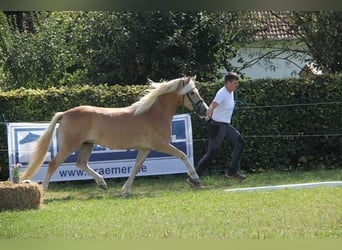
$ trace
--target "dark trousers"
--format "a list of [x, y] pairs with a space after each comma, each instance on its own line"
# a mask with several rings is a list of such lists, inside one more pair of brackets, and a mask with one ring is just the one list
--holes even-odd
[[203, 174], [204, 171], [217, 154], [222, 144], [224, 139], [227, 138], [233, 145], [233, 150], [231, 156], [231, 162], [227, 170], [227, 174], [233, 174], [240, 171], [240, 161], [241, 155], [245, 146], [245, 140], [241, 136], [238, 130], [229, 124], [225, 123], [216, 122], [212, 120], [209, 123], [208, 132], [209, 142], [207, 151], [205, 155], [201, 158], [196, 167], [196, 170], [199, 175]]

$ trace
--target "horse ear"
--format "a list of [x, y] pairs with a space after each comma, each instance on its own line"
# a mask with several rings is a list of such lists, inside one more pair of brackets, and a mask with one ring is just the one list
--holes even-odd
[[188, 83], [189, 83], [191, 79], [191, 77], [185, 77], [183, 78], [187, 80], [185, 80], [187, 84]]
[[196, 75], [195, 75], [190, 78], [194, 81], [196, 80]]

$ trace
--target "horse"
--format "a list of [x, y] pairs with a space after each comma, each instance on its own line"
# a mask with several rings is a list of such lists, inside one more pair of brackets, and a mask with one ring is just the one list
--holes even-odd
[[45, 191], [48, 189], [48, 185], [53, 174], [62, 163], [75, 151], [80, 151], [75, 165], [94, 178], [99, 187], [107, 190], [107, 184], [102, 176], [92, 169], [88, 163], [94, 143], [108, 148], [121, 150], [134, 149], [138, 151], [134, 167], [122, 188], [123, 194], [130, 194], [133, 181], [151, 150], [162, 152], [176, 157], [182, 160], [186, 166], [189, 177], [187, 181], [195, 186], [200, 186], [201, 182], [196, 171], [184, 153], [170, 144], [172, 119], [178, 106], [182, 106], [196, 113], [201, 117], [205, 117], [208, 107], [195, 85], [195, 76], [192, 77], [183, 77], [159, 83], [150, 82], [150, 87], [145, 95], [130, 106], [118, 108], [110, 108], [90, 106], [78, 106], [68, 110], [55, 113], [49, 125], [37, 143], [27, 168], [20, 176], [21, 180], [29, 179], [34, 176], [43, 163], [50, 144], [55, 126], [59, 123], [58, 139], [60, 144], [59, 150], [55, 157], [48, 163], [48, 168], [42, 184]]

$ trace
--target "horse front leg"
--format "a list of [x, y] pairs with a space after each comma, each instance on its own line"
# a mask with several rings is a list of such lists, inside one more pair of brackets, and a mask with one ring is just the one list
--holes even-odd
[[150, 153], [151, 149], [146, 149], [142, 150], [138, 150], [138, 154], [136, 160], [135, 165], [129, 177], [125, 183], [122, 188], [123, 194], [127, 195], [131, 193], [131, 187], [135, 177], [138, 173], [142, 165], [149, 153]]
[[170, 144], [163, 144], [165, 145], [160, 145], [155, 149], [157, 150], [164, 153], [174, 156], [182, 160], [184, 163], [188, 171], [188, 175], [190, 176], [191, 180], [190, 180], [192, 185], [197, 186], [201, 186], [201, 183], [198, 175], [195, 169], [192, 165], [187, 157], [183, 152], [172, 145]]

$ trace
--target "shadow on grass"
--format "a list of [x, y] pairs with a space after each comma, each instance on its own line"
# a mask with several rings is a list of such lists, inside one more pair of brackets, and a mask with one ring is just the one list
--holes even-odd
[[64, 197], [52, 197], [48, 198], [44, 197], [43, 203], [45, 204], [49, 204], [57, 201], [67, 201], [74, 200], [74, 197], [72, 195], [68, 195]]
[[99, 190], [99, 192], [94, 192], [90, 193], [86, 191], [82, 192], [84, 190], [81, 190], [77, 192], [72, 192], [68, 193], [64, 192], [60, 194], [61, 193], [55, 192], [47, 193], [46, 197], [44, 197], [44, 204], [50, 204], [56, 202], [62, 202], [76, 200], [82, 201], [91, 200], [101, 200], [108, 199], [108, 194], [104, 191]]
[[127, 195], [122, 193], [122, 187], [127, 178], [118, 181], [117, 179], [110, 179], [106, 180], [108, 185], [108, 190], [103, 190], [98, 187], [94, 181], [85, 181], [58, 183], [52, 183], [48, 190], [44, 199], [44, 204], [50, 204], [54, 202], [60, 202], [74, 200], [88, 200], [115, 199], [119, 200], [126, 199], [134, 199], [157, 198], [163, 196], [168, 193], [193, 192], [199, 192], [216, 188], [225, 188], [231, 185], [223, 185], [217, 184], [213, 185], [215, 182], [214, 178], [208, 182], [207, 180], [203, 182], [206, 188], [200, 188], [192, 187], [187, 183], [184, 175], [182, 176], [175, 175], [173, 176], [137, 177], [133, 183], [132, 188], [132, 193]]
[[221, 174], [210, 174], [200, 177], [205, 188], [193, 188], [186, 182], [187, 174], [136, 177], [132, 187], [132, 194], [126, 196], [122, 192], [122, 187], [128, 178], [122, 178], [106, 179], [108, 186], [108, 191], [101, 190], [93, 180], [51, 183], [44, 200], [44, 204], [49, 204], [55, 202], [66, 202], [72, 200], [111, 200], [134, 199], [156, 198], [164, 196], [170, 193], [196, 192], [200, 193], [204, 191], [217, 190], [217, 191], [224, 190], [228, 188], [235, 188], [252, 187], [270, 185], [289, 184], [309, 182], [335, 180], [342, 180], [342, 170], [336, 170], [332, 171], [321, 171], [299, 172], [271, 172], [256, 174], [248, 174], [247, 179], [242, 182], [227, 179]]

